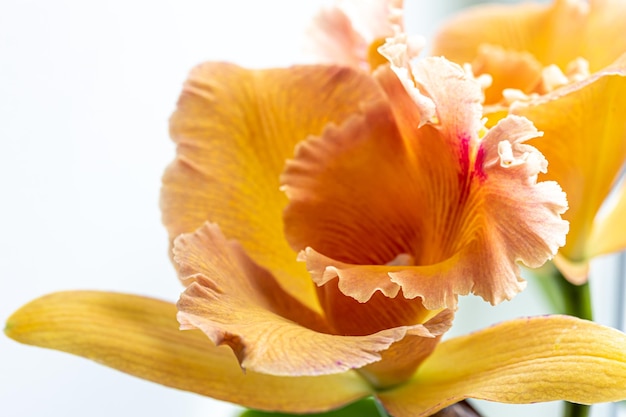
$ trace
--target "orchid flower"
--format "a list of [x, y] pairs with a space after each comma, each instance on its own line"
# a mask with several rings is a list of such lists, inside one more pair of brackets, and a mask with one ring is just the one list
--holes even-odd
[[[544, 134], [543, 138], [529, 142], [544, 154], [550, 163], [550, 170], [543, 178], [558, 181], [568, 196], [570, 209], [563, 217], [571, 222], [568, 240], [555, 259], [555, 264], [571, 283], [580, 284], [587, 280], [589, 260], [596, 256], [626, 249], [626, 231], [618, 225], [626, 218], [626, 187], [619, 189], [613, 203], [604, 203], [617, 182], [626, 161], [626, 122], [623, 117], [626, 107], [626, 37], [623, 24], [626, 14], [626, 2], [619, 0], [557, 0], [551, 5], [528, 4], [479, 6], [462, 13], [443, 26], [434, 43], [434, 53], [460, 63], [470, 62], [475, 75], [490, 74], [494, 83], [485, 91], [487, 103], [498, 103], [514, 114], [526, 116]], [[490, 119], [498, 120], [492, 113]]]
[[538, 181], [538, 175], [546, 171], [546, 158], [526, 142], [542, 134], [525, 118], [510, 114], [489, 129], [483, 124], [481, 85], [462, 68], [440, 57], [414, 61], [403, 36], [396, 36], [379, 51], [392, 62], [371, 73], [347, 67], [317, 65], [252, 71], [227, 63], [205, 63], [192, 71], [171, 121], [171, 134], [177, 145], [177, 157], [164, 174], [161, 204], [179, 278], [185, 289], [176, 305], [139, 296], [98, 292], [66, 292], [49, 295], [25, 305], [7, 321], [6, 334], [21, 342], [70, 352], [154, 382], [258, 409], [307, 414], [339, 407], [372, 395], [395, 417], [428, 416], [449, 405], [470, 397], [510, 403], [528, 403], [561, 399], [587, 403], [626, 399], [626, 334], [566, 315], [515, 319], [469, 335], [440, 341], [450, 326], [459, 295], [474, 293], [495, 304], [512, 297], [524, 287], [517, 263], [535, 267], [550, 259], [563, 243], [569, 224], [560, 218], [567, 206], [564, 194], [554, 181]]

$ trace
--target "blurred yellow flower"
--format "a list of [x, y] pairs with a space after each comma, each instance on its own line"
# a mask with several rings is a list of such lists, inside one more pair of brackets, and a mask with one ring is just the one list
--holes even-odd
[[592, 257], [626, 249], [626, 231], [623, 220], [626, 216], [626, 188], [622, 187], [608, 207], [600, 211], [617, 181], [626, 161], [626, 65], [626, 36], [623, 23], [626, 18], [626, 3], [622, 0], [557, 0], [552, 4], [484, 5], [467, 10], [445, 24], [435, 39], [433, 53], [460, 63], [470, 62], [475, 75], [490, 74], [493, 83], [485, 90], [486, 104], [497, 104], [485, 109], [492, 122], [507, 113], [525, 116], [545, 135], [529, 142], [545, 155], [551, 166], [543, 178], [557, 181], [567, 194], [570, 209], [563, 217], [571, 222], [566, 246], [559, 251], [555, 263], [567, 279], [576, 284], [586, 282], [588, 273], [588, 262]]

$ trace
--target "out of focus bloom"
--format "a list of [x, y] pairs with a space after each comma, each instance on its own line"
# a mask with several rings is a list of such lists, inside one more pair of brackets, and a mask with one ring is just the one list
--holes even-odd
[[[314, 19], [308, 32], [306, 39], [305, 49], [309, 55], [316, 63], [335, 64], [370, 70], [388, 62], [377, 50], [384, 44], [386, 39], [404, 31], [403, 6], [403, 0], [336, 0], [332, 7], [322, 9]], [[424, 39], [415, 37], [412, 45], [416, 50], [422, 48]]]
[[159, 383], [259, 409], [305, 414], [335, 408], [372, 395], [395, 417], [426, 416], [467, 397], [514, 403], [562, 400], [589, 403], [626, 399], [626, 334], [566, 315], [515, 319], [469, 335], [439, 342], [451, 325], [459, 295], [475, 294], [494, 304], [510, 299], [524, 288], [518, 263], [538, 268], [563, 246], [569, 223], [561, 218], [567, 207], [565, 195], [555, 181], [537, 181], [548, 167], [544, 155], [526, 142], [542, 135], [526, 117], [505, 114], [491, 127], [484, 126], [481, 85], [469, 72], [441, 57], [416, 61], [404, 35], [396, 32], [377, 52], [391, 63], [377, 63], [365, 71], [354, 66], [321, 65], [251, 71], [228, 63], [207, 63], [192, 70], [171, 120], [171, 135], [177, 145], [177, 156], [164, 175], [161, 205], [179, 277], [185, 289], [176, 306], [142, 297], [109, 293], [71, 292], [49, 295], [26, 305], [8, 320], [6, 333], [21, 342], [68, 351]]
[[583, 283], [588, 277], [588, 262], [592, 257], [626, 249], [626, 234], [623, 226], [626, 215], [626, 187], [619, 190], [614, 203], [598, 215], [603, 204], [614, 187], [626, 160], [626, 56], [626, 34], [623, 23], [626, 16], [626, 3], [622, 0], [556, 0], [553, 4], [485, 5], [470, 9], [447, 22], [435, 39], [434, 53], [460, 63], [470, 63], [474, 74], [492, 76], [491, 86], [486, 89], [487, 116], [494, 121], [506, 113], [526, 116], [544, 134], [543, 138], [529, 142], [541, 151], [550, 163], [550, 170], [543, 178], [557, 181], [567, 194], [570, 209], [563, 217], [571, 222], [567, 245], [559, 251], [554, 263], [572, 283]]

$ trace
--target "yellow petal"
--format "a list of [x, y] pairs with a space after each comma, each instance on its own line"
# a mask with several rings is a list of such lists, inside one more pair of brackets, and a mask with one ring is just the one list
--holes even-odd
[[515, 5], [489, 4], [466, 9], [448, 20], [441, 26], [433, 40], [432, 55], [441, 55], [457, 63], [471, 63], [478, 54], [480, 46], [486, 44], [499, 45], [506, 49], [517, 51], [527, 51], [534, 54], [533, 50], [541, 46], [544, 42], [538, 43], [542, 37], [541, 29], [538, 24], [549, 11], [549, 6], [531, 3], [524, 3]]
[[461, 13], [444, 24], [434, 41], [433, 55], [442, 55], [458, 63], [473, 62], [481, 45], [488, 44], [501, 46], [505, 49], [521, 52], [528, 51], [545, 66], [556, 63], [563, 71], [570, 62], [579, 57], [583, 57], [589, 61], [591, 71], [594, 72], [610, 64], [626, 50], [626, 34], [623, 29], [623, 14], [626, 4], [625, 0], [597, 1], [571, 0], [556, 0], [550, 5], [526, 3], [513, 5], [492, 4], [475, 7]]
[[244, 374], [229, 348], [213, 346], [201, 332], [181, 332], [176, 321], [176, 308], [173, 304], [138, 296], [99, 292], [78, 291], [51, 294], [26, 304], [8, 319], [4, 333], [22, 343], [59, 350], [83, 357], [132, 375], [167, 386], [200, 394], [254, 408], [296, 413], [322, 411], [341, 406], [370, 394], [370, 388], [355, 372], [348, 372], [330, 376], [291, 378], [259, 374], [251, 371]]
[[588, 247], [590, 256], [596, 256], [620, 251], [626, 249], [626, 182], [623, 182], [615, 197], [615, 201], [610, 201], [605, 209], [608, 214], [602, 216], [596, 217], [589, 240]]
[[431, 356], [425, 360], [411, 381], [397, 388], [377, 394], [385, 407], [395, 417], [418, 417], [430, 415], [436, 411], [466, 398], [473, 398], [506, 403], [529, 403], [562, 400], [586, 404], [621, 400], [626, 399], [626, 335], [616, 330], [590, 322], [567, 316], [545, 316], [512, 320], [466, 336], [456, 338], [440, 343]]
[[485, 91], [485, 104], [500, 103], [503, 99], [503, 90], [508, 89], [515, 89], [525, 92], [529, 92], [533, 91], [541, 79], [542, 72], [542, 66], [530, 53], [507, 50], [501, 47], [487, 44], [479, 46], [476, 58], [472, 61], [473, 72], [477, 74], [489, 74], [492, 78], [492, 83]]
[[280, 191], [278, 178], [286, 159], [293, 154], [294, 145], [311, 134], [319, 134], [324, 126], [330, 122], [338, 123], [359, 110], [360, 103], [380, 94], [378, 87], [366, 74], [346, 68], [313, 66], [266, 70], [247, 70], [227, 63], [208, 63], [194, 69], [185, 85], [176, 110], [171, 119], [171, 134], [177, 145], [177, 157], [164, 174], [161, 202], [164, 222], [172, 239], [182, 233], [194, 231], [206, 221], [218, 222], [227, 237], [239, 240], [253, 259], [273, 271], [287, 291], [311, 307], [316, 309], [314, 292], [306, 271], [295, 260], [296, 255], [283, 240], [281, 214], [287, 200]]
[[626, 123], [623, 116], [626, 111], [626, 65], [610, 66], [581, 81], [556, 90], [528, 103], [518, 102], [511, 106], [511, 112], [528, 118], [545, 136], [533, 140], [529, 142], [541, 151], [549, 162], [548, 171], [544, 178], [557, 181], [567, 194], [570, 209], [562, 216], [570, 222], [570, 231], [567, 237], [567, 244], [558, 253], [572, 263], [586, 262], [595, 250], [588, 241], [597, 213], [613, 186], [626, 160]]
[[[300, 250], [310, 247], [302, 255], [315, 282], [320, 286], [337, 276], [339, 289], [346, 295], [364, 303], [377, 291], [394, 298], [401, 287], [403, 296], [410, 299], [420, 297], [426, 309], [455, 308], [457, 295], [473, 292], [495, 304], [512, 297], [523, 288], [517, 264], [520, 260], [530, 266], [541, 264], [551, 257], [564, 242], [567, 225], [559, 216], [566, 207], [565, 197], [557, 185], [551, 182], [536, 184], [537, 173], [545, 170], [545, 160], [537, 150], [521, 142], [539, 134], [526, 119], [508, 116], [489, 132], [482, 126], [481, 90], [479, 84], [456, 65], [439, 58], [426, 58], [410, 70], [419, 85], [412, 88], [411, 93], [420, 96], [415, 103], [396, 78], [394, 82], [381, 67], [377, 74], [390, 98], [389, 102], [369, 105], [362, 116], [351, 118], [340, 127], [327, 129], [321, 137], [311, 138], [299, 145], [294, 159], [288, 162], [282, 180], [290, 202], [285, 212], [285, 234], [294, 248]], [[419, 106], [430, 101], [434, 106], [433, 116], [426, 120], [421, 117], [429, 112]]]
[[428, 337], [435, 337], [421, 324], [397, 327], [362, 336], [343, 336], [331, 334], [319, 320], [314, 320], [310, 311], [286, 294], [268, 272], [252, 262], [236, 243], [228, 243], [216, 226], [207, 224], [192, 234], [182, 235], [175, 241], [175, 260], [180, 264], [180, 272], [183, 279], [193, 280], [182, 295], [178, 303], [179, 312], [178, 317], [182, 329], [200, 328], [216, 345], [226, 344], [231, 347], [244, 368], [268, 374], [289, 376], [318, 375], [343, 372], [380, 360], [380, 353], [409, 334], [423, 334]]

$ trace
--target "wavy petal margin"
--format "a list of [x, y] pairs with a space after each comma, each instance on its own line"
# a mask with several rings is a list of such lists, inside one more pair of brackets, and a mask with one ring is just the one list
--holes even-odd
[[244, 373], [229, 348], [212, 346], [201, 332], [179, 330], [176, 318], [177, 309], [173, 304], [139, 296], [113, 293], [85, 291], [75, 291], [50, 294], [26, 304], [8, 319], [5, 330], [6, 335], [21, 343], [58, 350], [84, 357], [131, 375], [167, 386], [258, 409], [292, 413], [321, 412], [342, 406], [372, 394], [371, 388], [356, 372], [350, 371], [344, 373], [317, 377], [280, 377], [256, 373], [251, 371]]
[[508, 321], [469, 335], [442, 342], [431, 356], [425, 360], [411, 381], [399, 387], [378, 394], [379, 399], [393, 417], [425, 417], [449, 405], [467, 398], [473, 398], [499, 402], [523, 404], [559, 400], [587, 404], [622, 400], [626, 399], [626, 335], [614, 329], [568, 316], [542, 316]]
[[175, 259], [180, 265], [180, 274], [194, 281], [187, 288], [178, 302], [179, 313], [178, 318], [182, 329], [200, 328], [216, 345], [226, 344], [232, 348], [243, 368], [274, 375], [294, 376], [338, 373], [361, 367], [381, 359], [380, 353], [409, 334], [417, 334], [430, 338], [435, 337], [425, 325], [419, 324], [385, 329], [372, 334], [357, 336], [343, 336], [332, 334], [317, 321], [311, 320], [312, 313], [286, 294], [268, 272], [254, 264], [239, 247], [227, 241], [216, 225], [207, 224], [192, 234], [181, 235], [175, 242]]
[[[404, 298], [420, 298], [427, 309], [455, 308], [458, 296], [472, 292], [495, 304], [512, 297], [524, 287], [517, 262], [535, 267], [550, 259], [564, 243], [568, 225], [560, 216], [567, 207], [565, 195], [555, 182], [536, 183], [538, 175], [546, 170], [546, 161], [538, 151], [524, 142], [540, 134], [527, 119], [510, 115], [489, 131], [481, 123], [481, 86], [460, 67], [442, 58], [427, 58], [412, 66], [413, 79], [406, 74], [405, 83], [416, 81], [412, 92], [422, 97], [417, 102], [411, 101], [413, 94], [404, 90], [393, 72], [382, 68], [376, 74], [389, 96], [389, 102], [371, 103], [362, 114], [349, 119], [341, 126], [326, 129], [321, 137], [307, 139], [297, 147], [295, 158], [287, 163], [281, 182], [290, 202], [285, 211], [285, 233], [294, 250], [303, 250], [301, 256], [318, 287], [338, 277], [340, 291], [360, 302], [367, 302], [376, 291], [395, 298], [401, 287]], [[419, 107], [425, 99], [435, 104], [433, 118], [425, 121]]]

